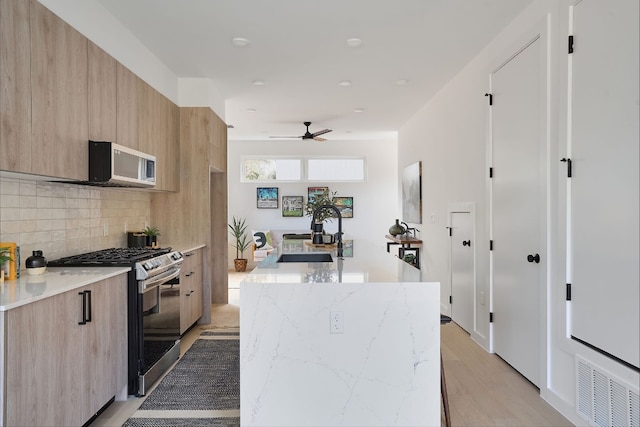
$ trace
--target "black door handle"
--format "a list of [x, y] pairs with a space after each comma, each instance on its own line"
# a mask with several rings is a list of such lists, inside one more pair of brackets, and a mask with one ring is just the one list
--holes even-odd
[[85, 291], [83, 291], [87, 294], [88, 304], [88, 315], [86, 320], [87, 322], [91, 322], [92, 320], [92, 298], [91, 291], [89, 290]]
[[533, 262], [538, 263], [540, 262], [540, 258], [539, 254], [534, 254], [536, 255], [528, 255], [527, 257], [527, 261], [531, 263]]
[[462, 245], [465, 246], [469, 246], [470, 248], [471, 244], [470, 240], [466, 240], [468, 241], [462, 241]]
[[87, 303], [86, 296], [85, 292], [79, 292], [78, 294], [81, 296], [82, 300], [82, 320], [77, 324], [81, 325], [85, 325], [87, 323], [86, 319], [87, 309]]

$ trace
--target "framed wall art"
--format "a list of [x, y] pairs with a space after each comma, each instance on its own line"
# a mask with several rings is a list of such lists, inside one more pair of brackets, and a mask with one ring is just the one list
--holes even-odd
[[257, 187], [257, 208], [262, 209], [278, 209], [278, 187]]
[[282, 217], [303, 217], [303, 196], [282, 196]]
[[317, 196], [321, 196], [328, 197], [329, 193], [329, 188], [327, 187], [308, 187], [308, 199], [309, 203], [312, 203], [314, 198]]
[[353, 197], [341, 197], [337, 196], [333, 198], [333, 202], [340, 212], [343, 218], [353, 218]]
[[405, 167], [402, 174], [402, 218], [404, 222], [420, 224], [422, 223], [422, 211], [421, 188], [421, 160], [415, 163]]

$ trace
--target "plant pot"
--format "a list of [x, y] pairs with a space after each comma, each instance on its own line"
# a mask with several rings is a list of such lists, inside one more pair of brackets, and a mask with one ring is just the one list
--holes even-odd
[[154, 247], [154, 249], [157, 245], [157, 236], [151, 236], [147, 235], [146, 238], [146, 246], [149, 247]]
[[237, 272], [242, 272], [246, 271], [246, 269], [248, 261], [247, 259], [234, 259], [234, 264], [236, 273]]

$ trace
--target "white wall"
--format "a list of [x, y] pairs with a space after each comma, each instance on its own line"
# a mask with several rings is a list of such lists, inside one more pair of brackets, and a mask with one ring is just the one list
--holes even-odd
[[[543, 307], [540, 314], [546, 325], [546, 347], [542, 348], [544, 377], [540, 388], [541, 396], [578, 426], [587, 424], [575, 412], [575, 355], [582, 356], [638, 388], [638, 374], [566, 337], [568, 310], [564, 297], [566, 232], [566, 190], [565, 165], [558, 160], [566, 154], [566, 123], [568, 6], [576, 2], [537, 0], [508, 26], [493, 41], [399, 130], [398, 150], [399, 170], [418, 159], [423, 161], [423, 222], [421, 226], [424, 249], [422, 263], [428, 280], [442, 282], [442, 295], [447, 299], [450, 291], [449, 262], [449, 240], [446, 217], [448, 206], [468, 202], [475, 206], [476, 260], [476, 328], [470, 335], [486, 348], [490, 349], [488, 316], [490, 303], [481, 304], [480, 292], [489, 295], [489, 226], [488, 135], [489, 111], [484, 93], [489, 92], [489, 74], [505, 60], [517, 42], [538, 27], [546, 33], [549, 65], [547, 72], [549, 99], [546, 112], [549, 120], [547, 132], [548, 204], [546, 213], [548, 246], [548, 255], [546, 300], [548, 305]], [[610, 331], [625, 339], [622, 331]], [[436, 221], [431, 222], [432, 213]]]
[[[310, 227], [310, 218], [305, 216], [300, 218], [282, 217], [281, 196], [303, 196], [307, 201], [307, 188], [311, 186], [327, 186], [332, 191], [337, 191], [339, 196], [354, 197], [354, 218], [343, 219], [343, 230], [346, 239], [361, 236], [372, 236], [368, 239], [385, 241], [384, 237], [400, 212], [397, 196], [397, 144], [396, 140], [376, 141], [341, 141], [312, 142], [293, 140], [295, 141], [230, 141], [228, 145], [228, 207], [229, 223], [233, 216], [246, 218], [249, 230], [253, 229], [296, 230], [307, 231]], [[242, 155], [341, 156], [367, 156], [368, 178], [366, 182], [347, 183], [315, 182], [260, 184], [240, 182], [240, 159]], [[256, 204], [256, 187], [279, 187], [279, 209], [257, 209]], [[326, 225], [325, 229], [331, 232], [337, 231], [337, 219]], [[231, 263], [235, 256], [235, 249], [230, 246], [229, 259]], [[250, 258], [250, 253], [245, 253], [245, 257]]]

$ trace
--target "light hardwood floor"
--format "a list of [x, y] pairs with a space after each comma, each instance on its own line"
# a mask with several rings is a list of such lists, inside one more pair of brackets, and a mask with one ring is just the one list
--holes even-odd
[[539, 396], [539, 390], [497, 355], [488, 353], [470, 338], [464, 330], [453, 322], [441, 327], [441, 345], [452, 425], [457, 426], [567, 426], [574, 425]]
[[[496, 355], [488, 353], [473, 341], [466, 332], [455, 324], [455, 322], [441, 327], [441, 346], [453, 426], [538, 426], [542, 427], [571, 426], [570, 422], [539, 397], [539, 390]], [[211, 306], [212, 324], [227, 327], [239, 327], [239, 290], [237, 285], [243, 274], [229, 273], [229, 292], [230, 304], [216, 304]], [[114, 402], [91, 426], [121, 426], [142, 403], [143, 398], [131, 398], [126, 402]], [[181, 355], [186, 351], [208, 325], [196, 325], [181, 339]]]

